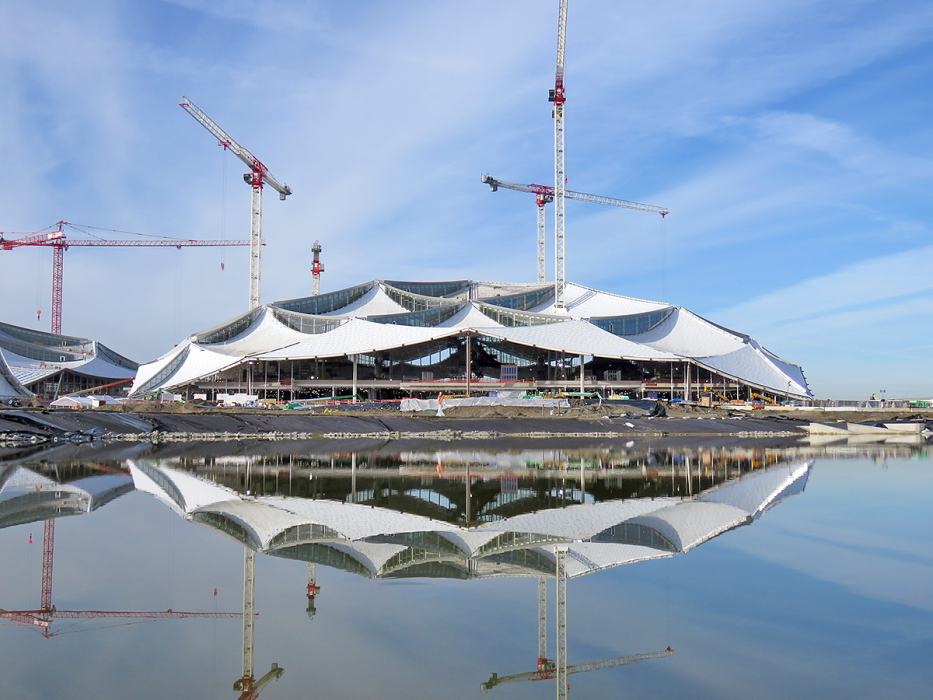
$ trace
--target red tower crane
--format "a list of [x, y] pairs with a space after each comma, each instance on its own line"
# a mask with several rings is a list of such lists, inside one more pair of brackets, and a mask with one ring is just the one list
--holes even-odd
[[[63, 252], [71, 247], [174, 247], [178, 249], [185, 247], [229, 246], [249, 246], [251, 241], [241, 240], [205, 240], [161, 238], [126, 240], [114, 240], [102, 238], [80, 239], [70, 239], [66, 237], [63, 227], [67, 226], [83, 232], [81, 228], [60, 220], [54, 230], [29, 234], [21, 238], [6, 239], [0, 231], [0, 250], [10, 250], [20, 247], [38, 246], [51, 247], [53, 251], [51, 318], [51, 334], [61, 335], [62, 329]], [[83, 228], [91, 228], [97, 230], [105, 230], [88, 226]]]
[[[545, 227], [544, 206], [548, 203], [554, 201], [555, 191], [553, 187], [543, 185], [531, 184], [526, 185], [500, 181], [486, 174], [481, 176], [481, 181], [489, 185], [491, 191], [495, 192], [500, 187], [517, 191], [535, 194], [537, 209], [537, 282], [543, 284], [545, 280]], [[658, 213], [663, 217], [669, 213], [668, 208], [634, 202], [622, 199], [583, 193], [564, 189], [565, 198], [594, 203]]]

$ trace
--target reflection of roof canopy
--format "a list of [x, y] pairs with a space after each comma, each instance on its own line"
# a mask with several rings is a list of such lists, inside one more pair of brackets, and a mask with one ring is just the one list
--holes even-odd
[[529, 513], [470, 528], [370, 505], [288, 497], [246, 497], [182, 471], [154, 462], [130, 462], [137, 489], [156, 495], [182, 516], [229, 535], [246, 546], [269, 554], [324, 564], [375, 578], [420, 576], [439, 577], [543, 576], [554, 574], [554, 550], [557, 545], [568, 546], [568, 575], [578, 576], [606, 568], [685, 552], [728, 530], [752, 522], [783, 498], [803, 491], [809, 474], [810, 462], [773, 467], [742, 476], [690, 498], [658, 498], [600, 502]]
[[404, 362], [434, 351], [466, 331], [517, 358], [532, 362], [541, 351], [641, 362], [687, 360], [730, 379], [783, 394], [810, 396], [803, 370], [776, 357], [747, 336], [722, 328], [680, 307], [616, 295], [572, 284], [566, 286], [566, 309], [554, 308], [554, 285], [508, 284], [463, 281], [428, 283], [375, 281], [335, 292], [265, 305], [217, 327], [190, 336], [166, 355], [140, 368], [132, 391], [137, 394], [194, 383], [251, 360], [266, 361], [341, 358], [392, 351], [394, 357]]
[[99, 342], [83, 338], [58, 335], [11, 325], [0, 322], [0, 396], [29, 396], [37, 392], [30, 390], [42, 381], [46, 381], [65, 371], [94, 380], [101, 384], [133, 378], [138, 364], [120, 355]]
[[0, 528], [30, 522], [35, 522], [66, 515], [74, 515], [91, 512], [133, 489], [133, 482], [130, 476], [123, 474], [106, 474], [88, 477], [65, 483], [60, 483], [25, 467], [10, 467], [0, 472]]

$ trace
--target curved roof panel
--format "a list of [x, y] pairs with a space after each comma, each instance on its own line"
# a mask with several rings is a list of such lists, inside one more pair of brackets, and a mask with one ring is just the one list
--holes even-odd
[[763, 388], [782, 393], [790, 393], [800, 395], [811, 395], [805, 383], [801, 386], [792, 377], [797, 375], [789, 376], [776, 367], [766, 355], [757, 348], [749, 344], [743, 344], [738, 349], [726, 354], [698, 359], [698, 364], [706, 368]]
[[683, 308], [677, 308], [670, 316], [652, 329], [637, 336], [637, 341], [655, 348], [686, 357], [704, 357], [729, 353], [739, 349], [744, 345], [743, 339], [715, 325], [708, 322]]
[[373, 315], [382, 315], [408, 312], [408, 310], [390, 298], [380, 284], [372, 282], [372, 287], [362, 296], [354, 301], [331, 312], [322, 313], [323, 316], [346, 316], [357, 318]]
[[272, 349], [264, 353], [255, 355], [258, 359], [279, 360], [302, 358], [324, 358], [383, 351], [402, 346], [412, 345], [456, 334], [456, 330], [442, 327], [428, 328], [375, 323], [359, 319], [351, 319], [340, 327], [327, 333], [307, 337], [304, 341], [278, 348]]
[[95, 341], [67, 336], [59, 336], [30, 329], [0, 323], [0, 396], [31, 396], [32, 392], [26, 387], [66, 370], [82, 376], [104, 380], [131, 379], [136, 373], [139, 365], [102, 344]]
[[566, 313], [574, 319], [586, 319], [592, 317], [637, 314], [667, 308], [669, 304], [632, 298], [601, 291], [573, 283], [567, 282], [565, 289], [565, 311], [555, 310], [553, 297], [547, 302], [532, 310], [541, 313]]

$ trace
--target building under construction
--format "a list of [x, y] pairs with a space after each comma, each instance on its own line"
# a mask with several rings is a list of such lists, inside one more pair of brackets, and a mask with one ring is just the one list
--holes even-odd
[[98, 342], [89, 339], [43, 332], [0, 322], [0, 397], [11, 399], [38, 398], [42, 400], [52, 400], [69, 394], [91, 392], [123, 396], [139, 365]]
[[141, 396], [164, 390], [214, 399], [219, 393], [244, 393], [262, 398], [288, 400], [329, 396], [350, 396], [377, 399], [454, 394], [593, 392], [630, 396], [693, 400], [704, 393], [730, 399], [747, 399], [756, 394], [772, 399], [812, 397], [801, 368], [777, 357], [748, 336], [716, 325], [678, 306], [626, 297], [567, 283], [563, 305], [555, 303], [555, 284], [505, 284], [459, 280], [444, 282], [372, 281], [342, 290], [263, 305], [218, 326], [194, 334], [160, 358], [140, 366], [131, 394]]

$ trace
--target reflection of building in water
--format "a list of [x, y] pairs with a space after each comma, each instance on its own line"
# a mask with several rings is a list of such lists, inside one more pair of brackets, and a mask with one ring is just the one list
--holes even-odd
[[65, 466], [46, 468], [52, 475], [43, 473], [40, 469], [12, 466], [0, 469], [0, 528], [26, 523], [91, 512], [134, 489], [132, 477], [124, 471], [111, 470], [111, 473], [101, 473], [101, 468], [91, 469], [83, 465]]
[[[538, 657], [536, 670], [500, 677], [494, 674], [481, 686], [486, 690], [508, 681], [556, 679], [558, 688], [566, 688], [567, 674], [622, 665], [672, 654], [670, 649], [574, 665], [567, 664], [566, 627], [566, 587], [568, 579], [616, 566], [683, 553], [726, 531], [750, 523], [786, 497], [801, 492], [807, 483], [811, 462], [793, 462], [736, 473], [730, 479], [694, 493], [690, 460], [686, 460], [688, 494], [639, 497], [638, 491], [621, 500], [585, 500], [586, 466], [580, 466], [580, 503], [559, 507], [530, 510], [522, 504], [512, 516], [499, 509], [498, 518], [471, 518], [471, 496], [476, 490], [467, 461], [461, 478], [421, 477], [424, 490], [440, 494], [442, 486], [461, 493], [465, 517], [462, 524], [430, 517], [424, 504], [432, 501], [410, 493], [391, 502], [395, 509], [364, 502], [373, 498], [376, 487], [358, 490], [358, 455], [350, 455], [350, 494], [337, 499], [253, 495], [249, 472], [240, 485], [250, 496], [165, 463], [141, 460], [129, 463], [137, 488], [162, 500], [180, 515], [228, 535], [252, 550], [308, 562], [309, 616], [313, 611], [313, 593], [317, 589], [312, 567], [321, 564], [372, 578], [480, 578], [518, 576], [538, 578]], [[554, 662], [546, 657], [545, 578], [556, 579], [556, 653]], [[490, 492], [517, 494], [523, 486], [514, 475], [498, 475], [484, 483]], [[530, 478], [529, 494], [548, 492], [554, 485], [551, 480]], [[325, 482], [325, 474], [310, 472], [309, 481]]]
[[237, 492], [268, 496], [277, 495], [357, 503], [407, 512], [459, 525], [493, 522], [515, 515], [585, 503], [624, 499], [690, 496], [731, 479], [786, 459], [779, 451], [736, 447], [679, 449], [647, 445], [639, 448], [572, 450], [539, 449], [510, 452], [451, 451], [360, 454], [356, 452], [314, 456], [182, 458], [178, 466]]
[[37, 630], [48, 638], [60, 633], [52, 628], [52, 623], [57, 620], [76, 620], [81, 621], [101, 619], [144, 620], [198, 618], [238, 618], [240, 613], [210, 612], [82, 610], [59, 610], [52, 603], [53, 558], [54, 552], [54, 518], [92, 512], [133, 489], [133, 480], [129, 474], [103, 465], [78, 464], [46, 466], [60, 480], [54, 480], [36, 470], [20, 467], [7, 467], [0, 472], [0, 527], [43, 521], [43, 558], [39, 608], [27, 610], [0, 610], [0, 618], [15, 622]]
[[[92, 512], [133, 489], [133, 483], [129, 474], [115, 470], [99, 469], [93, 471], [79, 464], [54, 468], [56, 479], [34, 470], [23, 467], [7, 467], [0, 471], [0, 528], [44, 520], [42, 538], [43, 558], [39, 609], [25, 612], [16, 620], [42, 628], [47, 637], [51, 635], [50, 626], [53, 617], [52, 592], [55, 518]], [[95, 616], [72, 611], [70, 617], [87, 619]], [[69, 617], [63, 612], [56, 617]], [[113, 472], [101, 474], [100, 470]], [[6, 619], [15, 619], [5, 614]]]
[[[525, 510], [487, 522], [470, 518], [471, 526], [434, 518], [419, 498], [397, 499], [395, 509], [347, 499], [313, 499], [284, 496], [244, 496], [223, 485], [212, 483], [166, 463], [139, 460], [129, 464], [137, 488], [163, 500], [181, 516], [220, 531], [255, 551], [338, 568], [372, 578], [436, 577], [479, 578], [502, 576], [555, 576], [555, 547], [567, 546], [568, 576], [574, 577], [623, 564], [669, 556], [686, 551], [723, 532], [751, 522], [783, 498], [803, 490], [811, 463], [798, 462], [756, 470], [696, 493], [580, 503], [562, 508]], [[462, 501], [476, 500], [476, 486], [468, 479], [449, 483], [463, 493]]]

